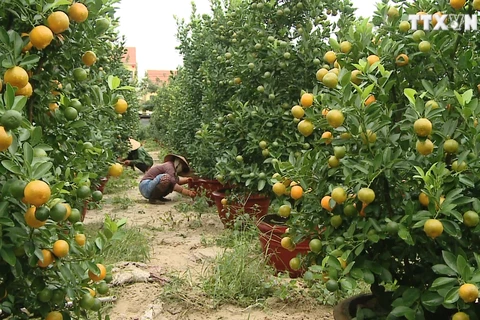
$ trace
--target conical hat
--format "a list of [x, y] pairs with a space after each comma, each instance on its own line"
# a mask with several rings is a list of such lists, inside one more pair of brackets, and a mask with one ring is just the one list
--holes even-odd
[[183, 157], [179, 155], [171, 154], [167, 154], [164, 158], [164, 162], [170, 161], [174, 161], [175, 158], [179, 159], [182, 162], [183, 166], [182, 170], [185, 174], [186, 173], [190, 172], [190, 168], [188, 163], [186, 159]]
[[140, 142], [137, 141], [133, 139], [129, 139], [130, 145], [131, 143], [131, 147], [130, 151], [138, 150], [137, 149], [141, 146]]

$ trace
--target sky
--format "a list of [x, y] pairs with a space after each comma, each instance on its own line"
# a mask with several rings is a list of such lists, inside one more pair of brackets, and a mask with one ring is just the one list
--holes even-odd
[[[182, 57], [175, 48], [178, 44], [176, 37], [177, 27], [174, 16], [188, 20], [191, 13], [191, 6], [192, 0], [121, 0], [118, 9], [117, 14], [120, 24], [119, 28], [120, 34], [125, 36], [127, 47], [136, 47], [139, 79], [143, 77], [147, 69], [154, 70], [173, 70], [182, 64]], [[370, 17], [374, 11], [377, 0], [352, 0], [352, 2], [357, 9], [357, 16]], [[210, 0], [194, 0], [199, 14], [210, 13]]]

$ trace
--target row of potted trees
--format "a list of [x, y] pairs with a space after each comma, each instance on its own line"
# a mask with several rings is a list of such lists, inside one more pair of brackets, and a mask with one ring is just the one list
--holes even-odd
[[116, 222], [106, 217], [104, 227], [95, 235], [85, 235], [81, 212], [85, 201], [99, 199], [102, 194], [94, 191], [101, 178], [106, 176], [110, 165], [121, 153], [129, 148], [127, 140], [138, 129], [137, 99], [130, 74], [123, 66], [122, 59], [125, 49], [116, 29], [118, 19], [115, 14], [116, 0], [102, 1], [40, 0], [36, 1], [9, 0], [0, 2], [0, 228], [0, 318], [32, 318], [53, 319], [88, 318], [87, 311], [99, 311], [102, 302], [92, 294], [98, 288], [106, 286], [105, 280], [110, 272], [103, 264], [102, 251], [110, 245], [110, 240], [125, 221]]
[[[179, 24], [180, 49], [185, 61], [184, 67], [164, 90], [188, 91], [187, 106], [177, 107], [170, 103], [169, 123], [178, 124], [175, 113], [189, 107], [189, 121], [196, 120], [194, 136], [191, 131], [181, 146], [200, 176], [234, 186], [240, 196], [260, 192], [270, 198], [269, 213], [286, 220], [277, 241], [287, 253], [300, 248], [304, 254], [289, 257], [288, 266], [291, 271], [309, 270], [309, 277], [324, 284], [335, 295], [352, 292], [360, 282], [369, 284], [375, 301], [357, 311], [356, 318], [395, 319], [437, 319], [441, 318], [476, 319], [480, 262], [476, 240], [480, 231], [478, 190], [479, 168], [478, 90], [477, 33], [467, 31], [460, 20], [444, 29], [432, 30], [448, 15], [477, 15], [478, 1], [396, 1], [395, 5], [379, 3], [371, 21], [354, 19], [349, 1], [306, 1], [274, 3], [263, 1], [232, 2], [226, 7], [214, 1], [211, 15], [197, 16], [194, 12], [190, 24]], [[216, 192], [220, 211], [227, 210], [229, 197]], [[423, 19], [416, 26], [408, 21], [411, 14]], [[164, 122], [167, 136], [176, 132]], [[269, 231], [261, 230], [265, 245]], [[164, 108], [160, 100], [157, 113]]]

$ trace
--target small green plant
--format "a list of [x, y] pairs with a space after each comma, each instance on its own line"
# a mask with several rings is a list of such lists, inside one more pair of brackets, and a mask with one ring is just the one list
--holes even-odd
[[174, 205], [174, 208], [181, 213], [195, 212], [197, 214], [197, 218], [200, 219], [201, 215], [210, 211], [210, 209], [208, 205], [206, 197], [202, 196], [198, 197], [197, 196], [193, 202], [180, 202]]
[[159, 143], [154, 140], [150, 138], [147, 138], [143, 143], [143, 145], [144, 149], [154, 151], [156, 151], [161, 148], [160, 147]]
[[134, 204], [134, 202], [131, 198], [127, 197], [125, 197], [115, 196], [110, 200], [112, 204], [122, 210], [128, 209], [128, 207]]
[[272, 294], [272, 291], [267, 284], [274, 271], [266, 263], [265, 258], [261, 252], [257, 241], [252, 239], [252, 232], [245, 232], [233, 230], [231, 234], [234, 243], [231, 248], [225, 250], [220, 254], [216, 258], [203, 277], [201, 286], [207, 296], [212, 299], [213, 305], [216, 306], [226, 303], [230, 303], [245, 307], [259, 302], [264, 300]]
[[[105, 248], [102, 255], [106, 264], [113, 264], [120, 261], [143, 262], [148, 262], [150, 257], [150, 252], [149, 239], [142, 230], [142, 229], [134, 227], [124, 227], [116, 232], [112, 238], [109, 246]], [[93, 223], [91, 224], [85, 225], [85, 233], [88, 238], [93, 237], [98, 231], [98, 230], [103, 228], [103, 223]]]
[[135, 188], [137, 188], [138, 184], [137, 179], [138, 181], [138, 171], [134, 170], [124, 169], [124, 170], [121, 176], [109, 179], [105, 187], [104, 194], [117, 194], [121, 192]]

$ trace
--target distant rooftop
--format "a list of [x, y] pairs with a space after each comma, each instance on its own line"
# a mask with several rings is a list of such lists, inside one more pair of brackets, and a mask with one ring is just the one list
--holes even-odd
[[176, 74], [176, 70], [147, 70], [146, 73], [147, 73], [147, 77], [154, 83], [160, 82], [161, 83], [168, 82], [171, 73]]
[[126, 47], [127, 51], [125, 55], [123, 56], [122, 61], [124, 63], [135, 68], [137, 67], [136, 51], [136, 47]]

